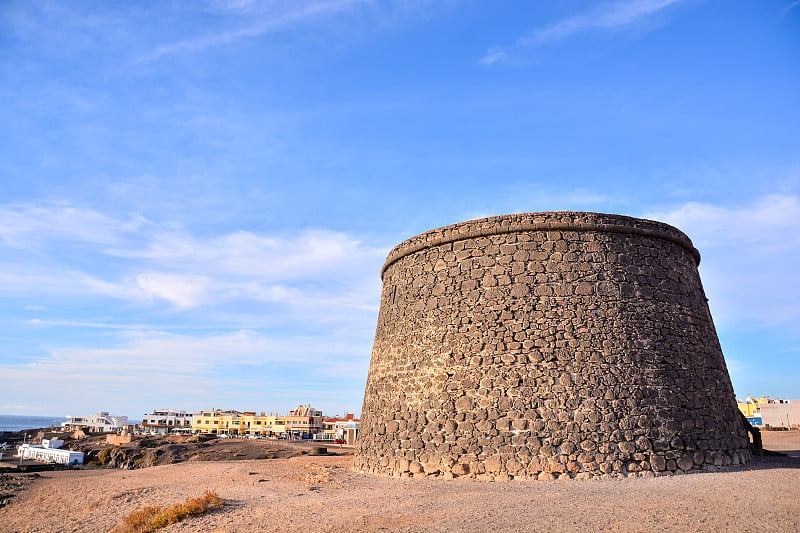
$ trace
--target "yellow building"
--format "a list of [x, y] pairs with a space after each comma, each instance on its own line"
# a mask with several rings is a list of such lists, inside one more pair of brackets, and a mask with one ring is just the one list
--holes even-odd
[[[237, 411], [226, 411], [215, 409], [216, 410], [201, 411], [195, 414], [192, 421], [192, 433], [227, 434], [232, 434], [234, 427], [238, 429], [238, 422], [239, 417], [245, 414]], [[235, 420], [237, 424], [233, 424]]]
[[745, 417], [752, 418], [756, 418], [761, 416], [761, 406], [770, 402], [770, 397], [766, 396], [763, 396], [759, 398], [752, 398], [749, 394], [744, 401], [737, 400], [737, 404], [739, 409]]
[[192, 433], [207, 433], [220, 435], [297, 438], [310, 437], [322, 430], [322, 412], [308, 405], [292, 410], [285, 416], [274, 414], [267, 415], [263, 412], [258, 415], [254, 412], [223, 411], [219, 410], [201, 411], [193, 416]]
[[282, 434], [286, 431], [286, 426], [285, 417], [274, 414], [267, 415], [263, 412], [258, 416], [254, 413], [249, 413], [241, 418], [239, 430], [241, 435], [268, 436], [278, 436]]

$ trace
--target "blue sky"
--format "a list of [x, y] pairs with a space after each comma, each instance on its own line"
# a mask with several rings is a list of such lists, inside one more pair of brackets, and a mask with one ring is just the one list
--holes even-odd
[[796, 281], [800, 254], [800, 2], [794, 0], [635, 0], [536, 2], [525, 1], [213, 0], [193, 2], [7, 1], [0, 10], [0, 412], [59, 415], [108, 410], [136, 418], [155, 408], [228, 408], [278, 412], [308, 402], [330, 414], [360, 410], [378, 307], [381, 266], [390, 247], [422, 231], [468, 219], [514, 212], [583, 209], [652, 218], [674, 224], [691, 237], [703, 256], [700, 270], [736, 393], [800, 399], [800, 285]]

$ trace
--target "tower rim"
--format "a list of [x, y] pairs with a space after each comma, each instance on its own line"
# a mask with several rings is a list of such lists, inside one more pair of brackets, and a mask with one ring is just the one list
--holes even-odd
[[663, 222], [624, 215], [582, 211], [544, 211], [540, 212], [517, 213], [474, 219], [429, 230], [403, 241], [390, 251], [380, 273], [382, 279], [387, 269], [404, 257], [432, 247], [464, 240], [519, 232], [552, 231], [622, 233], [661, 239], [675, 244], [683, 248], [693, 257], [696, 267], [700, 264], [700, 254], [686, 234], [672, 225]]

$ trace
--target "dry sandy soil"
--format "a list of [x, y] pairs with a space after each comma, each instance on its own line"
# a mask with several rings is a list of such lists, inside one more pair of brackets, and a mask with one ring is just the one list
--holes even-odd
[[549, 481], [490, 483], [462, 480], [415, 480], [372, 477], [351, 472], [352, 457], [345, 455], [318, 457], [304, 456], [273, 459], [184, 463], [134, 470], [96, 470], [44, 472], [0, 510], [0, 532], [81, 532], [110, 531], [126, 514], [148, 505], [169, 505], [213, 490], [228, 503], [205, 516], [195, 517], [164, 529], [169, 532], [308, 531], [703, 531], [800, 531], [800, 431], [763, 433], [765, 448], [788, 451], [789, 458], [763, 457], [743, 467], [716, 472], [659, 477], [582, 481]]

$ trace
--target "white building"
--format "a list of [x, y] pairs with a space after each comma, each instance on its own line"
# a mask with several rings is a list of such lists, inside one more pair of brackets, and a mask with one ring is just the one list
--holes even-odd
[[48, 463], [69, 464], [83, 464], [84, 458], [84, 453], [70, 450], [64, 450], [37, 445], [23, 444], [17, 447], [17, 456], [24, 460], [35, 460]]
[[323, 432], [318, 437], [324, 440], [342, 440], [349, 445], [353, 445], [357, 436], [360, 423], [360, 419], [356, 418], [353, 413], [348, 413], [343, 417], [334, 417], [323, 420]]
[[193, 414], [182, 410], [165, 410], [155, 410], [150, 414], [144, 414], [140, 428], [140, 432], [144, 434], [159, 435], [165, 435], [171, 433], [183, 433], [187, 434], [191, 433], [192, 429]]
[[67, 420], [61, 424], [63, 429], [68, 430], [75, 430], [80, 429], [92, 432], [120, 432], [128, 423], [128, 416], [112, 416], [107, 412], [99, 412], [96, 414], [88, 417], [68, 415]]
[[773, 428], [782, 428], [789, 429], [800, 426], [800, 400], [781, 400], [777, 399], [758, 405], [762, 419], [763, 425]]

